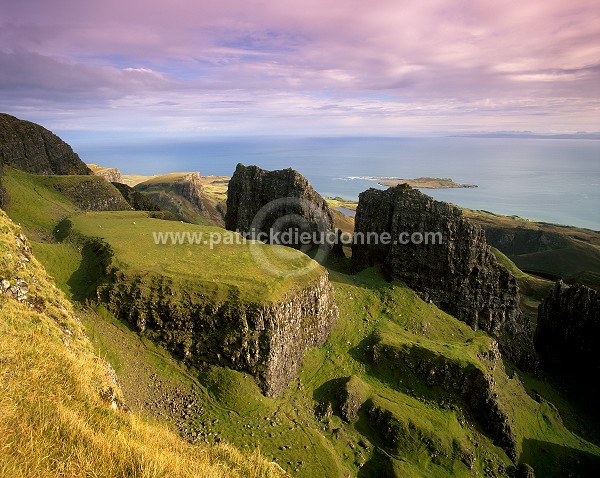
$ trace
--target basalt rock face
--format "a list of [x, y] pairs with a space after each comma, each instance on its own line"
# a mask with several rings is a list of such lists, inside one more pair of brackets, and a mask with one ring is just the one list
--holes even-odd
[[272, 230], [276, 231], [285, 231], [291, 228], [311, 235], [335, 231], [333, 214], [325, 201], [302, 175], [292, 169], [267, 171], [255, 166], [245, 166], [239, 163], [229, 183], [227, 199], [227, 210], [225, 218], [226, 229], [243, 233], [268, 233]]
[[160, 211], [160, 206], [150, 199], [144, 194], [125, 184], [117, 182], [111, 182], [117, 188], [123, 197], [134, 210], [145, 211]]
[[91, 176], [90, 177], [78, 178], [78, 181], [64, 182], [57, 182], [53, 187], [62, 194], [74, 204], [82, 210], [95, 211], [112, 211], [131, 210], [131, 207], [116, 188], [99, 177]]
[[88, 166], [92, 171], [96, 175], [102, 177], [108, 181], [114, 183], [114, 182], [121, 183], [123, 182], [122, 176], [120, 170], [117, 168], [108, 168], [102, 167], [96, 164], [88, 164]]
[[250, 373], [254, 376], [265, 394], [272, 397], [278, 396], [297, 375], [298, 368], [306, 351], [325, 342], [338, 315], [333, 290], [326, 271], [300, 290], [291, 291], [281, 299], [265, 304], [240, 302], [235, 296], [219, 300], [203, 295], [202, 288], [196, 288], [184, 281], [176, 283], [164, 277], [153, 274], [129, 277], [117, 270], [109, 270], [110, 283], [98, 289], [98, 296], [116, 316], [131, 323], [140, 333], [160, 343], [187, 362], [200, 368], [211, 363]]
[[206, 220], [215, 225], [222, 226], [223, 222], [223, 214], [217, 204], [206, 195], [199, 172], [167, 174], [136, 185], [134, 189], [145, 194], [150, 200], [159, 205], [162, 210], [172, 212], [188, 223], [206, 223]]
[[583, 285], [577, 284], [568, 287], [560, 280], [551, 292], [538, 307], [538, 317], [534, 340], [536, 349], [539, 356], [541, 365], [570, 375], [575, 374], [579, 371], [585, 375], [587, 380], [593, 379], [600, 380], [600, 365], [597, 359], [598, 353], [598, 344], [600, 340], [600, 293]]
[[443, 202], [436, 201], [404, 184], [384, 191], [372, 189], [361, 193], [357, 210], [355, 231], [366, 238], [368, 233], [389, 234], [391, 241], [386, 244], [368, 244], [366, 240], [356, 240], [352, 249], [354, 270], [358, 271], [377, 263], [382, 264], [382, 269], [387, 278], [400, 280], [445, 311], [470, 325], [475, 330], [484, 330], [498, 340], [502, 352], [511, 360], [523, 367], [534, 368], [535, 362], [531, 331], [519, 308], [519, 295], [516, 279], [498, 263], [487, 245], [483, 230], [469, 222], [458, 208]]
[[31, 173], [43, 175], [89, 175], [93, 173], [73, 150], [70, 146], [50, 131], [37, 124], [21, 120], [9, 115], [0, 113], [0, 165], [11, 166]]

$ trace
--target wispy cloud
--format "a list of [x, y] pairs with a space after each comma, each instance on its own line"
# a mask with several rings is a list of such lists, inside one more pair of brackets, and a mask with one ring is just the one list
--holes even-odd
[[82, 2], [71, 0], [25, 0], [5, 5], [0, 16], [0, 109], [64, 128], [96, 128], [192, 132], [271, 133], [392, 134], [410, 131], [482, 129], [522, 129], [544, 131], [599, 130], [600, 45], [596, 39], [600, 21], [596, 0], [524, 0], [452, 2], [433, 0], [399, 2], [395, 0], [328, 2], [316, 0], [265, 2], [236, 0], [203, 1], [179, 0], [167, 4], [157, 0]]

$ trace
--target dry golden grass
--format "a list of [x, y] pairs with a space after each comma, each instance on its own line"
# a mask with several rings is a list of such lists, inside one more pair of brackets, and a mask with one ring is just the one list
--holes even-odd
[[[228, 444], [210, 446], [190, 445], [165, 426], [146, 422], [139, 416], [118, 408], [120, 393], [107, 363], [95, 355], [87, 338], [69, 303], [40, 265], [17, 238], [19, 230], [0, 209], [0, 280], [5, 279], [13, 284], [17, 279], [24, 280], [29, 286], [28, 300], [19, 302], [9, 294], [0, 294], [0, 478], [35, 477], [224, 477], [276, 477], [287, 476], [277, 466], [264, 460], [259, 452], [244, 454]], [[115, 390], [115, 400], [105, 398], [110, 387]]]

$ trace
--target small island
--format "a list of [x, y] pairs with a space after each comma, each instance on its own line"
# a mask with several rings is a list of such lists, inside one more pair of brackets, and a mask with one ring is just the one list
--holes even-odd
[[413, 188], [428, 189], [459, 188], [475, 188], [479, 186], [472, 184], [462, 184], [454, 182], [452, 179], [448, 178], [421, 177], [413, 179], [393, 178], [374, 178], [372, 179], [377, 180], [379, 185], [391, 187], [401, 184], [407, 184]]

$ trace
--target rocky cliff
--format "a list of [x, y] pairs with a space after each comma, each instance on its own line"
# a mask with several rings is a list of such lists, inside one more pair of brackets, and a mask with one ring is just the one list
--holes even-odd
[[514, 228], [509, 229], [500, 227], [484, 226], [487, 242], [500, 250], [507, 255], [511, 256], [536, 253], [558, 249], [563, 249], [569, 247], [571, 243], [566, 236], [555, 233], [542, 230], [522, 229]]
[[600, 365], [597, 359], [598, 353], [598, 343], [600, 339], [600, 293], [585, 286], [579, 284], [568, 286], [559, 281], [549, 295], [543, 300], [538, 309], [538, 317], [534, 340], [537, 351], [542, 365], [563, 373], [578, 376], [585, 373], [586, 380], [600, 380]]
[[[383, 191], [372, 189], [361, 193], [356, 215], [356, 232], [364, 237], [364, 241], [355, 241], [353, 248], [353, 268], [357, 271], [377, 263], [381, 264], [386, 277], [400, 280], [445, 311], [470, 325], [475, 330], [484, 330], [497, 339], [503, 354], [520, 365], [531, 367], [535, 362], [530, 327], [520, 312], [518, 287], [515, 278], [497, 262], [487, 245], [483, 230], [469, 222], [458, 208], [435, 200], [403, 184]], [[383, 233], [390, 234], [391, 242], [375, 244], [366, 237], [374, 232], [379, 239]], [[397, 239], [408, 240], [406, 245]]]
[[57, 174], [62, 175], [88, 175], [92, 173], [71, 147], [51, 132], [39, 125], [18, 119], [9, 115], [0, 113], [0, 166], [5, 165], [14, 167], [30, 173], [45, 175]]
[[82, 210], [93, 211], [110, 211], [131, 210], [131, 207], [116, 188], [99, 177], [91, 176], [89, 177], [78, 177], [63, 181], [59, 178], [48, 178], [57, 180], [51, 182], [52, 187], [63, 195], [76, 206]]
[[[496, 445], [502, 447], [514, 462], [518, 460], [517, 439], [507, 409], [500, 400], [493, 373], [496, 368], [502, 366], [501, 357], [497, 343], [492, 340], [476, 354], [477, 360], [465, 357], [461, 360], [441, 354], [437, 354], [419, 344], [401, 345], [390, 343], [376, 335], [376, 340], [370, 349], [371, 359], [380, 370], [390, 370], [408, 388], [421, 390], [426, 399], [449, 402], [465, 411], [492, 439]], [[424, 383], [427, 388], [421, 388]]]
[[134, 210], [145, 211], [159, 211], [161, 210], [160, 206], [153, 201], [143, 193], [125, 184], [118, 182], [112, 182], [112, 185], [117, 188], [123, 197]]
[[150, 200], [159, 205], [162, 210], [171, 212], [177, 215], [186, 222], [203, 224], [208, 223], [219, 225], [223, 225], [223, 213], [215, 202], [207, 196], [202, 185], [200, 173], [196, 172], [188, 173], [175, 173], [154, 177], [147, 181], [135, 185], [136, 190], [145, 194]]
[[87, 165], [94, 174], [101, 177], [105, 178], [109, 182], [113, 182], [122, 183], [123, 181], [120, 170], [117, 168], [108, 168], [102, 167], [96, 164], [89, 164]]
[[[228, 185], [227, 206], [225, 225], [227, 229], [244, 233], [269, 233], [270, 231], [281, 232], [292, 229], [313, 235], [326, 234], [335, 231], [333, 214], [324, 200], [312, 187], [306, 179], [293, 169], [267, 171], [255, 166], [245, 166], [239, 163]], [[311, 243], [318, 244], [318, 240]]]
[[117, 317], [128, 321], [142, 334], [162, 344], [189, 363], [201, 368], [209, 362], [252, 374], [267, 396], [277, 397], [297, 374], [298, 367], [306, 351], [310, 348], [324, 343], [338, 315], [332, 288], [326, 271], [300, 290], [291, 291], [279, 300], [263, 304], [243, 302], [237, 299], [234, 290], [226, 299], [206, 296], [202, 288], [184, 280], [177, 281], [154, 274], [130, 277], [113, 268], [110, 272], [110, 284], [99, 289], [99, 297]]

